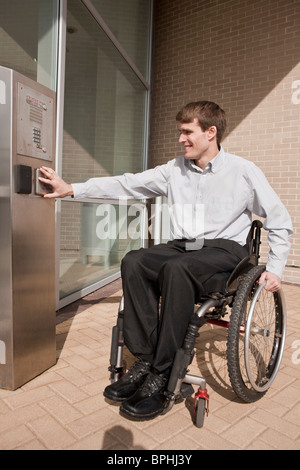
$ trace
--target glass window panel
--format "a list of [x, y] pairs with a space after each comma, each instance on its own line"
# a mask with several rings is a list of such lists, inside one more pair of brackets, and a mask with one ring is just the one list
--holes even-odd
[[83, 5], [76, 0], [68, 1], [66, 72], [65, 89], [63, 174], [67, 180], [80, 181], [95, 176], [102, 176], [120, 174], [126, 171], [136, 172], [142, 170], [145, 150], [145, 121], [146, 91], [143, 85]]
[[86, 287], [96, 283], [120, 271], [120, 262], [126, 252], [140, 247], [145, 214], [145, 205], [138, 203], [130, 205], [114, 205], [107, 203], [102, 204], [62, 201], [62, 220], [73, 218], [71, 230], [64, 224], [61, 230], [60, 275], [60, 300]]
[[[141, 171], [144, 165], [147, 91], [143, 84], [83, 4], [77, 0], [68, 0], [65, 83], [64, 125], [62, 169], [63, 178], [67, 181], [73, 182], [83, 181], [94, 176], [106, 176]], [[125, 216], [124, 209], [120, 210], [119, 206], [111, 206], [107, 212], [108, 222], [105, 226], [109, 230], [108, 237], [100, 237], [99, 231], [106, 216], [101, 212], [106, 208], [106, 204], [61, 201], [60, 264], [60, 295], [61, 299], [82, 289], [103, 280], [119, 271], [121, 259], [128, 250], [141, 247], [143, 241], [139, 230], [132, 231], [135, 226], [136, 217]], [[111, 0], [106, 3], [111, 8]]]
[[105, 21], [113, 33], [137, 67], [147, 80], [148, 76], [148, 57], [150, 32], [151, 0], [112, 0], [109, 2], [106, 0], [92, 0], [93, 4]]
[[58, 0], [9, 0], [0, 2], [0, 16], [1, 20], [0, 29], [0, 65], [11, 68], [36, 81], [54, 90], [56, 89], [57, 62], [57, 32]]

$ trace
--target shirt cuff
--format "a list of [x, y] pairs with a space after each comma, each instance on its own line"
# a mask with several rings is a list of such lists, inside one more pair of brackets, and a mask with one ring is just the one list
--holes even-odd
[[83, 183], [74, 183], [76, 184], [71, 184], [71, 185], [73, 189], [73, 195], [74, 199], [81, 199], [87, 197], [86, 194], [85, 188], [85, 184]]

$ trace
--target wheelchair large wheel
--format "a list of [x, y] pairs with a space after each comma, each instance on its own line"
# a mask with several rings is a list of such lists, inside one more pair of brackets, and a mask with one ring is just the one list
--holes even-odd
[[263, 265], [252, 268], [242, 281], [237, 291], [232, 308], [228, 331], [227, 354], [228, 371], [232, 387], [239, 398], [248, 403], [256, 401], [262, 397], [270, 387], [276, 376], [281, 362], [284, 346], [286, 330], [286, 315], [283, 294], [281, 290], [273, 293], [267, 291], [257, 282], [265, 269]]

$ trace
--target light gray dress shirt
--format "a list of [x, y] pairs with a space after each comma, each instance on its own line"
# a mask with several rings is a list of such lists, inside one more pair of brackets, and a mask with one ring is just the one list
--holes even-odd
[[290, 246], [289, 239], [293, 232], [291, 220], [286, 209], [260, 169], [250, 161], [228, 153], [221, 147], [219, 153], [207, 166], [204, 172], [191, 161], [181, 157], [173, 159], [167, 163], [137, 174], [126, 173], [120, 176], [92, 178], [84, 183], [73, 184], [74, 198], [78, 199], [82, 198], [139, 199], [166, 196], [171, 216], [171, 232], [173, 238], [205, 238], [210, 239], [221, 238], [233, 240], [244, 246], [252, 221], [252, 213], [264, 218], [264, 228], [268, 230], [269, 254], [266, 269], [281, 277], [287, 258]]

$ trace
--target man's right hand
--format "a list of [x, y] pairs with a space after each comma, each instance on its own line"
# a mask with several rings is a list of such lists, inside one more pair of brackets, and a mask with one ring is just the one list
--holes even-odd
[[40, 168], [41, 173], [46, 177], [39, 177], [39, 180], [47, 185], [52, 188], [52, 192], [50, 192], [44, 195], [44, 198], [62, 198], [68, 196], [73, 196], [73, 190], [72, 185], [67, 183], [61, 178], [57, 174], [53, 169], [44, 166]]

